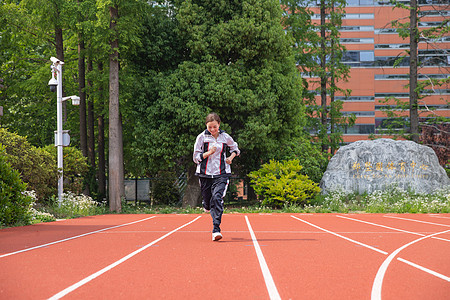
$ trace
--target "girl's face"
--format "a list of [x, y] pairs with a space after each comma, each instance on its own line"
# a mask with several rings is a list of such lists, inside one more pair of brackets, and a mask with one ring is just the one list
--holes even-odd
[[216, 121], [211, 121], [206, 124], [207, 129], [213, 136], [217, 138], [219, 131], [220, 123], [219, 123]]

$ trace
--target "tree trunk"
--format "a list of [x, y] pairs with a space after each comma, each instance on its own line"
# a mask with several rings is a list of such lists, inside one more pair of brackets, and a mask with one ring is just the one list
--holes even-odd
[[[326, 62], [326, 42], [325, 44], [326, 36], [325, 28], [326, 24], [326, 19], [325, 0], [321, 0], [320, 8], [321, 24], [321, 53], [320, 57], [321, 69], [320, 83], [321, 85], [320, 89], [321, 95], [321, 122], [324, 130], [327, 131], [327, 91]], [[327, 153], [328, 149], [328, 145], [325, 143], [325, 139], [322, 139], [322, 151]], [[325, 131], [325, 137], [327, 135]]]
[[[94, 100], [92, 96], [90, 96], [87, 100], [88, 120], [87, 118], [88, 134], [88, 144], [87, 146], [89, 162], [90, 162], [91, 166], [95, 168], [95, 128], [94, 121], [95, 123], [94, 110]], [[88, 62], [88, 72], [91, 72], [93, 68], [91, 59]], [[92, 89], [93, 84], [89, 79], [88, 84], [89, 88]]]
[[[334, 40], [335, 39], [331, 38], [330, 45], [331, 50], [330, 65], [331, 63], [330, 69], [331, 73], [330, 84], [330, 137], [331, 135], [330, 141], [331, 155], [333, 155], [336, 150], [336, 143], [334, 134], [336, 130], [335, 126], [336, 120], [336, 111], [333, 106], [335, 98], [336, 79], [335, 78], [335, 67], [336, 69], [335, 62], [336, 58], [335, 57]], [[334, 12], [334, 3], [333, 1], [331, 10]]]
[[97, 172], [98, 180], [98, 190], [99, 198], [101, 199], [105, 198], [106, 194], [106, 178], [105, 171], [106, 173], [105, 152], [104, 123], [104, 118], [102, 113], [98, 118], [98, 174]]
[[196, 166], [194, 165], [188, 169], [187, 176], [187, 184], [183, 198], [182, 202], [182, 206], [185, 207], [196, 207], [201, 205], [201, 191], [198, 178], [199, 177], [195, 176]]
[[417, 15], [418, 9], [417, 4], [417, 0], [411, 0], [410, 3], [411, 7], [410, 8], [410, 101], [409, 105], [410, 111], [410, 127], [411, 137], [414, 142], [419, 143], [419, 129], [418, 106], [417, 79], [418, 52], [418, 41], [419, 37], [418, 32]]
[[109, 195], [110, 211], [121, 212], [121, 195], [123, 188], [124, 180], [122, 171], [123, 167], [120, 165], [123, 160], [123, 145], [121, 144], [120, 121], [119, 96], [119, 57], [118, 48], [119, 44], [117, 30], [118, 9], [115, 5], [114, 7], [109, 7], [110, 17], [110, 28], [112, 35], [112, 40], [110, 41], [111, 51], [109, 62], [110, 66], [109, 81], [109, 166], [108, 170], [109, 174], [108, 179]]
[[[99, 101], [100, 105], [99, 110], [101, 112], [98, 117], [98, 174], [97, 172], [98, 180], [98, 188], [99, 198], [102, 199], [106, 197], [106, 170], [105, 147], [105, 134], [104, 130], [105, 128], [103, 110], [104, 110], [103, 99], [103, 89], [101, 86], [99, 89], [102, 100]], [[101, 74], [103, 72], [103, 67], [102, 63], [99, 63], [98, 68]]]
[[84, 55], [85, 48], [82, 33], [78, 33], [78, 80], [78, 91], [80, 99], [79, 112], [79, 118], [80, 140], [80, 145], [83, 156], [88, 157], [87, 142], [87, 136], [86, 113], [86, 102], [85, 81], [86, 83], [85, 76], [86, 71], [85, 68], [85, 53]]

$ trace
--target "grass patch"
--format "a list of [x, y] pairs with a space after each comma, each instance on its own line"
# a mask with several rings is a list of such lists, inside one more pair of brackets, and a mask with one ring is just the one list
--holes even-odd
[[[302, 205], [285, 203], [282, 208], [275, 208], [264, 206], [259, 202], [240, 201], [236, 202], [225, 202], [224, 213], [450, 213], [450, 187], [431, 194], [418, 194], [393, 187], [384, 191], [378, 191], [368, 194], [347, 193], [338, 191], [325, 195], [316, 195], [314, 199], [309, 199], [308, 204]], [[27, 192], [33, 198], [33, 202], [29, 209], [31, 224], [56, 220], [111, 213], [105, 203], [101, 204], [84, 195], [75, 195], [71, 193], [63, 194], [61, 204], [56, 197], [52, 197], [43, 205], [36, 204], [35, 193]], [[138, 203], [122, 201], [122, 214], [200, 214], [204, 213], [202, 207], [188, 207], [161, 205], [150, 205], [146, 203]], [[20, 226], [29, 224], [14, 224]]]

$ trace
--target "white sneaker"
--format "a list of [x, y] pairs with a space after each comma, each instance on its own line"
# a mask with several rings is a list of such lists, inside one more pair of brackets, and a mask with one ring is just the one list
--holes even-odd
[[222, 239], [222, 234], [220, 232], [216, 232], [212, 234], [212, 240], [215, 241], [220, 241], [218, 240]]

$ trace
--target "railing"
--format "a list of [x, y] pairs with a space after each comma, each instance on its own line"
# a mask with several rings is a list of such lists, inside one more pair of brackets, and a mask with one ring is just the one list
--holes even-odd
[[[155, 204], [155, 200], [153, 196], [153, 189], [156, 182], [165, 179], [159, 178], [127, 178], [124, 180], [125, 190], [125, 197], [126, 201], [134, 201], [136, 204], [142, 202], [147, 202], [151, 204]], [[230, 177], [230, 184], [224, 200], [228, 203], [237, 203], [235, 204], [243, 203], [247, 197], [247, 188], [243, 178], [235, 177]], [[187, 183], [187, 180], [184, 174], [175, 179], [174, 188], [179, 192], [180, 196], [179, 203], [181, 203]]]

